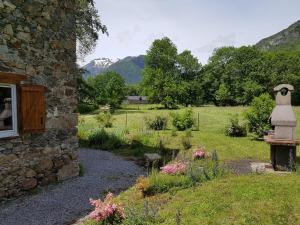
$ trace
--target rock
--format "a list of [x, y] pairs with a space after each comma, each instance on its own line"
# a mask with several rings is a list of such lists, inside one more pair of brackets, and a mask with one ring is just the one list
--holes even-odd
[[155, 153], [145, 153], [144, 156], [147, 161], [152, 162], [161, 160], [161, 156], [159, 154]]
[[78, 159], [79, 155], [79, 152], [78, 151], [74, 151], [74, 152], [69, 153], [69, 157], [70, 156], [72, 160], [74, 160]]
[[59, 169], [63, 167], [64, 163], [64, 161], [62, 159], [58, 158], [57, 158], [53, 160], [55, 169]]
[[29, 168], [28, 168], [25, 173], [26, 178], [32, 178], [36, 176], [37, 174], [35, 171]]
[[28, 179], [24, 179], [22, 183], [22, 189], [25, 190], [29, 190], [35, 188], [37, 185], [37, 180], [34, 178], [26, 178]]
[[67, 147], [67, 144], [61, 144], [61, 149], [63, 150], [67, 149], [68, 145]]
[[56, 176], [55, 174], [52, 174], [48, 175], [49, 176], [43, 178], [41, 182], [41, 185], [44, 186], [49, 185], [47, 184], [55, 183], [56, 181]]
[[73, 162], [69, 164], [64, 166], [58, 171], [57, 175], [58, 181], [61, 181], [72, 178], [73, 177], [78, 176], [79, 172], [79, 167], [78, 163], [74, 162]]
[[10, 2], [6, 0], [3, 2], [4, 6], [8, 7], [10, 10], [15, 10], [16, 8], [16, 6]]
[[5, 149], [12, 149], [13, 148], [13, 144], [9, 142], [10, 143], [7, 143], [5, 147], [7, 148]]
[[255, 173], [264, 173], [266, 170], [266, 163], [258, 163], [254, 162], [250, 164], [252, 172]]
[[0, 1], [0, 9], [3, 9], [4, 7], [3, 1], [1, 0]]
[[20, 32], [18, 32], [17, 37], [18, 39], [28, 42], [30, 41], [31, 37], [30, 33]]
[[33, 66], [29, 65], [27, 65], [26, 68], [26, 74], [35, 75], [36, 75], [36, 71]]
[[53, 166], [53, 164], [52, 160], [48, 159], [44, 160], [42, 160], [39, 164], [37, 168], [37, 171], [42, 171], [51, 170]]
[[14, 32], [13, 33], [12, 25], [11, 24], [7, 24], [4, 28], [4, 33], [9, 35], [12, 36], [13, 36]]
[[146, 161], [146, 165], [145, 165], [147, 168], [149, 173], [149, 169], [152, 167], [154, 167], [159, 168], [159, 167], [161, 163], [161, 158], [162, 158], [159, 154], [155, 153], [148, 153], [144, 154], [144, 157]]
[[6, 197], [6, 192], [4, 191], [0, 191], [0, 199]]
[[8, 53], [8, 47], [5, 45], [0, 45], [0, 53], [3, 54], [1, 53], [5, 54], [3, 53]]
[[58, 147], [46, 147], [43, 151], [44, 154], [50, 156], [56, 156], [61, 155], [61, 149]]
[[16, 160], [19, 158], [14, 154], [10, 154], [8, 155], [0, 155], [0, 165], [7, 164], [11, 164]]
[[64, 155], [62, 156], [63, 158], [64, 164], [69, 164], [71, 161], [71, 159], [69, 155]]

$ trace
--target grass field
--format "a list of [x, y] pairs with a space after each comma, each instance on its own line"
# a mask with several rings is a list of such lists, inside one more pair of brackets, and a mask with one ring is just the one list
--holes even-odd
[[[254, 140], [251, 136], [240, 138], [225, 137], [224, 132], [225, 127], [228, 122], [230, 117], [236, 114], [242, 122], [243, 118], [243, 113], [246, 108], [244, 107], [218, 107], [209, 106], [205, 107], [198, 107], [193, 108], [196, 122], [199, 114], [199, 131], [192, 131], [192, 143], [193, 147], [202, 146], [209, 150], [216, 150], [222, 160], [251, 159], [261, 160], [265, 161], [269, 159], [269, 146], [261, 141]], [[145, 151], [145, 147], [148, 147], [148, 150], [157, 145], [158, 140], [162, 140], [165, 146], [170, 149], [182, 149], [181, 137], [185, 135], [185, 132], [176, 131], [175, 137], [171, 122], [169, 119], [167, 130], [163, 131], [150, 131], [146, 129], [145, 122], [145, 118], [154, 115], [164, 115], [169, 116], [170, 112], [177, 111], [179, 110], [165, 110], [149, 109], [156, 107], [152, 105], [130, 105], [122, 108], [114, 113], [114, 120], [112, 128], [106, 128], [107, 131], [121, 135], [125, 130], [129, 131], [130, 135], [137, 137], [141, 141], [144, 146], [133, 150], [121, 149], [116, 151], [119, 153], [125, 155], [129, 155], [142, 156]], [[84, 119], [84, 125], [79, 126], [79, 130], [90, 130], [99, 126], [94, 115], [84, 115], [80, 117]], [[300, 107], [296, 107], [295, 110], [297, 118], [300, 122]], [[297, 127], [297, 135], [300, 140], [300, 124]]]
[[[125, 207], [127, 215], [132, 218], [127, 218], [123, 225], [148, 225], [152, 224], [179, 225], [219, 224], [224, 225], [234, 224], [239, 225], [243, 224], [268, 225], [295, 225], [300, 224], [300, 171], [290, 174], [279, 175], [275, 174], [254, 174], [238, 176], [231, 174], [205, 182], [189, 188], [182, 188], [171, 189], [167, 192], [162, 194], [158, 193], [146, 198], [142, 196], [136, 186], [122, 193], [116, 199]], [[269, 146], [262, 141], [253, 140], [251, 136], [240, 138], [233, 138], [225, 136], [224, 129], [230, 117], [236, 115], [242, 120], [245, 107], [218, 107], [208, 106], [193, 108], [195, 119], [199, 116], [199, 130], [192, 130], [192, 141], [193, 147], [200, 145], [205, 147], [209, 151], [213, 150], [217, 151], [221, 161], [226, 161], [244, 159], [251, 159], [269, 161]], [[115, 112], [114, 117], [113, 127], [105, 129], [109, 132], [121, 135], [126, 131], [140, 141], [142, 145], [136, 148], [122, 148], [113, 151], [128, 156], [142, 156], [145, 151], [155, 150], [158, 138], [162, 140], [167, 149], [183, 149], [180, 138], [185, 135], [184, 131], [174, 133], [170, 120], [166, 131], [150, 131], [145, 128], [145, 118], [154, 115], [169, 115], [171, 111], [155, 109], [154, 105], [136, 106], [127, 106]], [[86, 131], [99, 127], [94, 115], [82, 115], [83, 121], [79, 127], [83, 135]], [[295, 107], [296, 118], [300, 122], [300, 107]], [[297, 128], [297, 136], [300, 140], [300, 124]], [[85, 224], [97, 224], [88, 222]]]
[[275, 175], [257, 175], [231, 176], [207, 182], [197, 187], [185, 189], [176, 192], [157, 195], [147, 198], [141, 198], [137, 197], [135, 189], [128, 190], [119, 196], [119, 200], [127, 208], [135, 207], [139, 209], [143, 208], [146, 203], [153, 206], [159, 207], [159, 212], [152, 221], [143, 224], [186, 225], [207, 225], [209, 224], [228, 225], [300, 225], [300, 173], [281, 176]]

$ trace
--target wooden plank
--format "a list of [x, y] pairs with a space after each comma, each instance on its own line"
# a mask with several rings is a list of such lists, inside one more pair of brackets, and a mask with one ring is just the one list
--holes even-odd
[[20, 83], [22, 81], [26, 80], [28, 77], [26, 75], [16, 74], [17, 73], [1, 72], [0, 70], [0, 83], [4, 83], [15, 84]]
[[300, 141], [298, 140], [294, 140], [278, 139], [273, 139], [271, 135], [271, 137], [267, 136], [265, 136], [264, 139], [265, 142], [271, 145], [281, 145], [294, 146], [299, 145]]

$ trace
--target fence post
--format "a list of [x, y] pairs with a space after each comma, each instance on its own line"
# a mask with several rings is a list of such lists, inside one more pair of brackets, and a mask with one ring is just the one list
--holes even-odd
[[197, 123], [198, 132], [200, 128], [199, 125], [199, 121], [200, 121], [199, 117], [199, 113], [198, 111], [198, 116], [197, 121], [198, 125]]

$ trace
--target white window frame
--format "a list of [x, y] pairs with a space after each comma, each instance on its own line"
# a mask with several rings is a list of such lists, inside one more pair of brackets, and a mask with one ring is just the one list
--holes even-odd
[[0, 138], [2, 138], [13, 137], [18, 136], [18, 129], [17, 112], [17, 98], [16, 85], [12, 84], [4, 84], [0, 83], [0, 87], [9, 88], [11, 88], [12, 110], [12, 125], [13, 129], [11, 130], [0, 131]]

